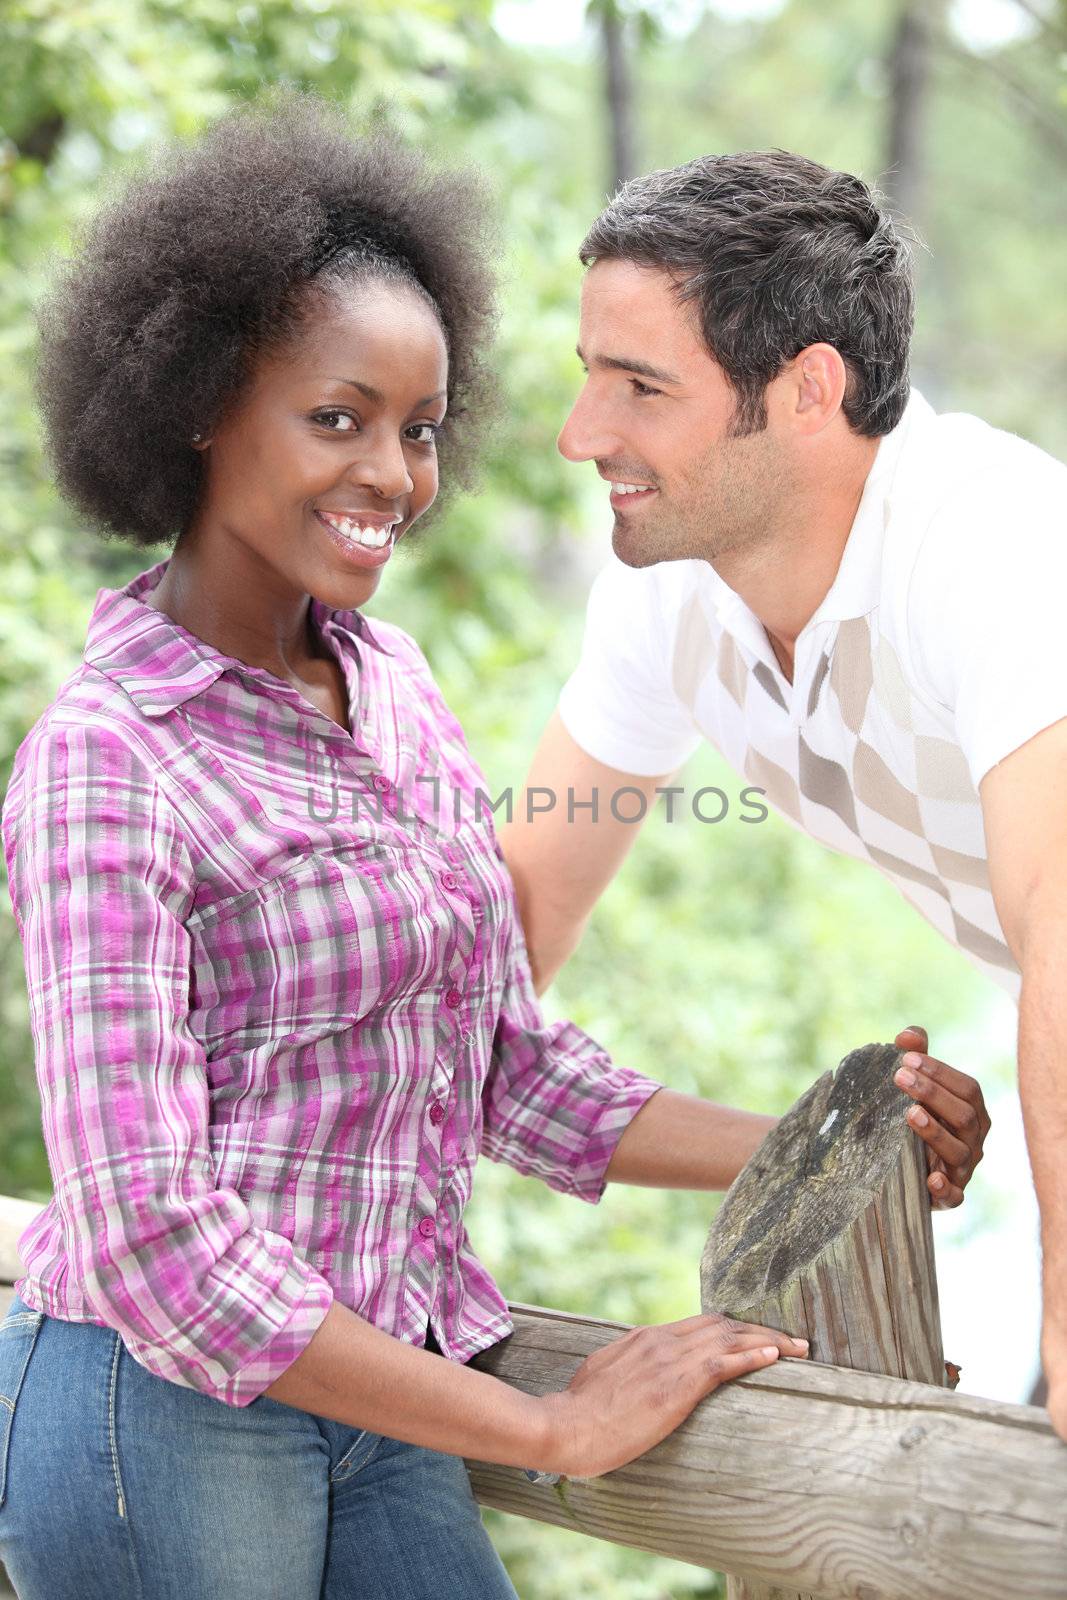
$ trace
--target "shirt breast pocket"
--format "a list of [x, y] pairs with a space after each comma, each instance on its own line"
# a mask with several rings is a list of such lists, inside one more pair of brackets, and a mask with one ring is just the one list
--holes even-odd
[[299, 1038], [347, 1028], [412, 993], [438, 984], [465, 929], [440, 889], [437, 875], [420, 850], [378, 842], [306, 857], [269, 880], [211, 909], [190, 928], [194, 935], [194, 991], [191, 1021], [209, 1053], [254, 1048], [278, 1037], [297, 1043]]
[[0, 1509], [4, 1505], [7, 1489], [8, 1460], [13, 1423], [22, 1385], [44, 1318], [44, 1314], [28, 1307], [16, 1296], [0, 1327]]

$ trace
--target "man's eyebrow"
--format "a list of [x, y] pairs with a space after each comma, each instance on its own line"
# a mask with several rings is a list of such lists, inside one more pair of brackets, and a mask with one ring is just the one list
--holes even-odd
[[[638, 359], [598, 355], [592, 358], [593, 364], [600, 368], [630, 372], [662, 382], [679, 385], [683, 382], [679, 377]], [[585, 366], [586, 360], [579, 346], [575, 346], [576, 353]]]
[[[351, 378], [338, 377], [331, 380], [354, 388], [373, 404], [381, 405], [385, 404], [385, 397], [378, 389]], [[414, 409], [420, 409], [440, 399], [445, 398], [447, 394], [447, 390], [440, 390], [433, 394], [416, 401]]]

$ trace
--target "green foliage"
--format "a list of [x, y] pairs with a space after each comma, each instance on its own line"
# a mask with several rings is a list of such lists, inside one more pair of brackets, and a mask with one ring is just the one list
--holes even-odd
[[[382, 117], [447, 160], [476, 161], [497, 195], [505, 220], [500, 358], [505, 404], [488, 444], [484, 492], [460, 505], [395, 565], [375, 610], [403, 624], [425, 648], [495, 792], [521, 783], [531, 749], [576, 654], [586, 582], [607, 549], [607, 514], [595, 478], [562, 462], [552, 444], [576, 388], [577, 243], [601, 202], [603, 113], [598, 65], [582, 51], [511, 46], [494, 30], [489, 0], [256, 0], [7, 0], [0, 11], [0, 441], [0, 571], [0, 786], [18, 742], [78, 662], [96, 589], [121, 585], [154, 557], [92, 540], [50, 489], [31, 404], [33, 310], [52, 252], [63, 252], [105, 185], [142, 159], [158, 136], [192, 137], [212, 115], [272, 82], [305, 84], [350, 106], [357, 124]], [[550, 1013], [571, 1015], [615, 1055], [679, 1089], [776, 1112], [852, 1046], [921, 1020], [937, 1041], [984, 1004], [983, 984], [869, 868], [832, 856], [775, 819], [751, 826], [737, 820], [738, 781], [708, 750], [694, 760], [687, 785], [719, 784], [733, 804], [721, 824], [651, 817], [632, 860], [598, 907], [583, 945], [547, 999]], [[979, 57], [944, 31], [938, 37], [927, 154], [926, 240], [915, 371], [935, 404], [973, 410], [1064, 454], [1067, 424], [1047, 402], [1067, 368], [1067, 220], [1062, 205], [1063, 69], [1043, 32]], [[894, 5], [794, 0], [762, 20], [707, 15], [682, 32], [683, 5], [617, 5], [633, 19], [645, 166], [672, 164], [708, 150], [781, 145], [878, 177], [885, 140], [887, 44]], [[715, 1197], [610, 1189], [598, 1207], [582, 1206], [485, 1162], [467, 1218], [472, 1238], [509, 1297], [632, 1322], [678, 1318], [698, 1309], [697, 1265]], [[489, 1520], [524, 1600], [569, 1600], [575, 1593], [629, 1600], [720, 1594], [715, 1576], [494, 1514]], [[44, 1199], [50, 1190], [32, 1062], [19, 943], [5, 892], [0, 902], [0, 1191]], [[1027, 114], [1005, 114], [1005, 74], [1022, 87]]]

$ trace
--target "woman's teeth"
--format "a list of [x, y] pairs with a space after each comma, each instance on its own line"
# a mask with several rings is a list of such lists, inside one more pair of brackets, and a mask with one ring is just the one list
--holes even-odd
[[362, 525], [352, 518], [332, 516], [325, 513], [320, 513], [324, 520], [347, 538], [368, 548], [383, 548], [391, 539], [393, 532], [393, 525], [382, 526]]

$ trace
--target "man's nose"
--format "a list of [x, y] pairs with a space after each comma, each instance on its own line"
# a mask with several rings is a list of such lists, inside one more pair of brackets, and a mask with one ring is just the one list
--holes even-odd
[[621, 453], [619, 441], [594, 402], [587, 389], [582, 390], [557, 438], [557, 448], [566, 459], [576, 462], [610, 457]]

